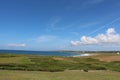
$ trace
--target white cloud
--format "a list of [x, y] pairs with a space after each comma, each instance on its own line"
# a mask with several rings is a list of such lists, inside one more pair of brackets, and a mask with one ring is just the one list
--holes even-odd
[[80, 41], [71, 41], [70, 43], [75, 46], [79, 45], [80, 43]]
[[109, 28], [106, 32], [108, 35], [114, 33], [115, 33], [117, 32], [113, 29], [115, 28]]
[[15, 47], [25, 47], [27, 45], [25, 44], [9, 44], [6, 46]]
[[48, 35], [42, 35], [38, 37], [37, 40], [37, 41], [42, 42], [46, 42], [56, 40], [57, 37], [56, 36]]
[[120, 44], [120, 34], [116, 33], [115, 29], [113, 28], [109, 28], [106, 32], [105, 34], [98, 34], [97, 36], [93, 37], [86, 36], [82, 36], [80, 40], [78, 41], [71, 41], [71, 45], [77, 46], [78, 45], [93, 45], [94, 44], [98, 45], [101, 44], [99, 45], [104, 44]]

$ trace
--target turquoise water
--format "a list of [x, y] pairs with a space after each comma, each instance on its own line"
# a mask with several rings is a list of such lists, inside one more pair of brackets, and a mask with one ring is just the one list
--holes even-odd
[[68, 52], [56, 51], [29, 51], [15, 50], [0, 50], [0, 53], [4, 53], [17, 54], [28, 54], [37, 55], [50, 56], [80, 56], [82, 54], [76, 54], [72, 52]]

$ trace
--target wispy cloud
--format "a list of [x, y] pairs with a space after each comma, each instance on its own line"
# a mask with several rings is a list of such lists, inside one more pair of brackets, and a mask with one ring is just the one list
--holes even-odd
[[82, 4], [85, 5], [93, 5], [101, 3], [105, 1], [106, 0], [87, 0]]
[[71, 41], [71, 45], [77, 46], [80, 45], [95, 45], [93, 44], [97, 45], [101, 45], [105, 44], [103, 45], [110, 44], [120, 44], [120, 34], [117, 33], [114, 28], [109, 28], [106, 32], [105, 34], [98, 34], [98, 35], [94, 37], [86, 36], [82, 36], [79, 41]]
[[57, 17], [53, 19], [52, 19], [50, 24], [48, 25], [51, 27], [55, 27], [57, 23], [59, 23], [60, 20], [62, 20], [58, 17]]
[[98, 24], [98, 22], [88, 22], [90, 23], [86, 23], [82, 25], [79, 25], [83, 28], [91, 27], [92, 25], [92, 27]]
[[21, 44], [17, 44], [13, 43], [11, 44], [7, 44], [7, 46], [12, 47], [25, 47], [27, 45], [23, 43]]
[[78, 36], [80, 34], [77, 32], [71, 32], [72, 34]]
[[50, 31], [54, 30], [58, 28], [57, 26], [61, 20], [61, 17], [57, 16], [53, 17], [52, 17], [47, 25], [47, 27], [46, 31]]
[[46, 42], [53, 41], [57, 39], [57, 36], [49, 35], [43, 35], [39, 36], [36, 40], [39, 42]]

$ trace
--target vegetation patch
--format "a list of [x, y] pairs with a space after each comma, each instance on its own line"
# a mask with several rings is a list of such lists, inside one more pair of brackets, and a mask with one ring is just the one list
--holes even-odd
[[[120, 61], [107, 62], [101, 61], [100, 61], [97, 59], [85, 57], [79, 57], [81, 58], [73, 57], [58, 57], [52, 56], [54, 57], [48, 56], [43, 56], [27, 55], [18, 55], [4, 54], [0, 54], [1, 58], [0, 59], [0, 69], [3, 70], [1, 69], [8, 70], [21, 70], [25, 71], [23, 70], [30, 71], [46, 71], [55, 72], [67, 70], [82, 70], [86, 72], [88, 72], [90, 70], [109, 70], [116, 71], [120, 72]], [[3, 56], [5, 57], [2, 57]]]

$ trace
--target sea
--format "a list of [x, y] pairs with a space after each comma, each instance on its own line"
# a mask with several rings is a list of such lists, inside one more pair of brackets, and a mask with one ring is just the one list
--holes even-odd
[[0, 53], [3, 54], [3, 53], [6, 54], [6, 53], [9, 54], [27, 54], [36, 55], [49, 56], [60, 56], [71, 57], [78, 56], [82, 56], [82, 54], [80, 54], [68, 51], [31, 51], [17, 50], [0, 50]]

